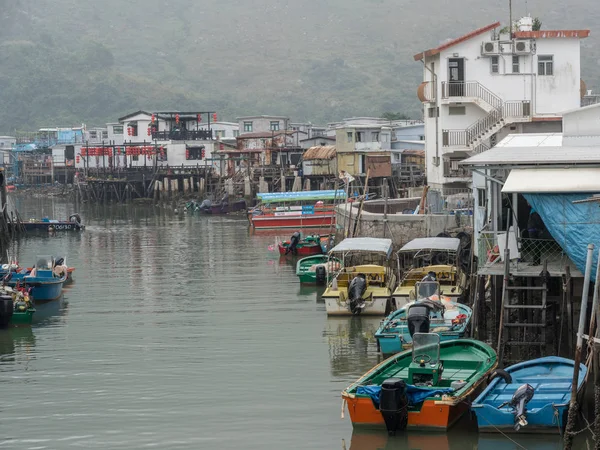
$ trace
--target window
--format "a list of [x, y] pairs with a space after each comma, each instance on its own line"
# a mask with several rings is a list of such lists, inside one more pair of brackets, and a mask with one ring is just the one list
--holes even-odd
[[218, 138], [224, 138], [225, 136], [225, 130], [216, 130], [215, 132], [215, 136]]
[[466, 107], [464, 106], [450, 106], [448, 111], [449, 115], [465, 115], [466, 113]]
[[120, 126], [114, 126], [113, 129], [113, 134], [118, 135], [122, 135], [123, 133], [123, 126], [119, 125]]
[[394, 156], [396, 161], [400, 161], [401, 160], [401, 156], [400, 153], [395, 153]]
[[239, 135], [239, 130], [233, 130], [233, 137], [238, 137]]
[[139, 159], [139, 155], [132, 155], [132, 161], [138, 161]]
[[379, 142], [379, 137], [380, 133], [378, 132], [372, 132], [372, 141], [375, 142]]
[[420, 135], [419, 138], [420, 141], [424, 141], [425, 140], [425, 136], [424, 135]]
[[67, 145], [65, 148], [65, 159], [69, 160], [73, 160], [75, 156], [75, 150], [73, 145]]
[[439, 116], [439, 107], [431, 107], [429, 108], [428, 109], [428, 117], [430, 118], [434, 118]]
[[538, 55], [538, 75], [544, 75], [549, 76], [553, 75], [553, 55]]
[[244, 122], [244, 132], [252, 132], [253, 130], [253, 123], [251, 122]]
[[491, 56], [490, 60], [491, 64], [491, 73], [499, 73], [499, 56]]
[[279, 131], [280, 127], [280, 125], [279, 121], [271, 121], [270, 124], [270, 130], [273, 131]]
[[108, 131], [102, 131], [102, 138], [103, 140], [108, 139]]
[[97, 131], [95, 130], [90, 130], [89, 133], [89, 138], [90, 140], [94, 140], [97, 139]]
[[356, 141], [359, 142], [363, 142], [364, 140], [364, 132], [356, 132]]
[[188, 147], [186, 150], [186, 160], [199, 160], [204, 158], [205, 154], [205, 148], [204, 146], [200, 146], [198, 147]]
[[347, 142], [352, 142], [353, 140], [353, 133], [351, 132], [347, 132]]
[[512, 58], [512, 72], [515, 73], [520, 73], [520, 59], [518, 55], [513, 55]]

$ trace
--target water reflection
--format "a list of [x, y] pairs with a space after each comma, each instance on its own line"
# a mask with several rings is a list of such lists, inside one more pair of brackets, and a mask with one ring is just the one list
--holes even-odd
[[36, 341], [32, 328], [28, 325], [23, 327], [13, 327], [0, 330], [0, 371], [4, 366], [22, 363], [26, 363], [33, 358]]
[[367, 370], [377, 364], [383, 359], [377, 350], [376, 340], [374, 335], [382, 319], [378, 317], [356, 316], [350, 317], [329, 317], [326, 322], [326, 326], [323, 334], [328, 340], [332, 375], [346, 379], [349, 383], [361, 375]]
[[357, 429], [353, 431], [349, 448], [346, 444], [346, 450], [450, 450], [454, 449], [459, 450], [466, 450], [477, 449], [477, 433], [472, 433], [457, 432], [441, 433], [418, 431], [412, 431], [408, 433], [400, 433], [396, 436], [388, 436], [385, 431], [373, 431]]
[[33, 323], [38, 325], [52, 323], [58, 323], [63, 322], [68, 311], [68, 302], [65, 298], [64, 293], [59, 298], [51, 301], [39, 303], [39, 302], [35, 304], [36, 311], [33, 317]]

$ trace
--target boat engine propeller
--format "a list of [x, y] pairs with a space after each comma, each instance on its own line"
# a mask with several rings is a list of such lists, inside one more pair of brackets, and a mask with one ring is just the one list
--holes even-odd
[[359, 274], [352, 279], [349, 285], [348, 290], [349, 308], [352, 314], [360, 314], [365, 306], [366, 306], [364, 300], [362, 298], [367, 286], [366, 277], [364, 274]]
[[534, 388], [529, 384], [522, 384], [515, 392], [510, 402], [505, 402], [498, 407], [499, 410], [505, 406], [509, 406], [513, 408], [515, 416], [515, 423], [514, 428], [516, 432], [522, 427], [526, 426], [528, 423], [526, 419], [526, 405], [532, 398], [534, 394]]
[[291, 236], [290, 241], [290, 243], [287, 248], [285, 254], [293, 253], [295, 256], [297, 253], [297, 246], [299, 242], [301, 237], [300, 232], [296, 232]]
[[408, 421], [408, 408], [407, 387], [405, 381], [399, 378], [390, 378], [383, 381], [381, 388], [379, 400], [379, 409], [383, 417], [389, 435], [394, 436], [398, 430], [402, 431], [406, 429]]

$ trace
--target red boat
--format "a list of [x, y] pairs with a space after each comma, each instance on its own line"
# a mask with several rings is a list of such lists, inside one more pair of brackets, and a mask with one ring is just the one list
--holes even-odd
[[294, 237], [290, 240], [278, 243], [279, 254], [282, 256], [290, 255], [303, 257], [308, 256], [322, 254], [327, 247], [328, 240], [328, 236], [323, 236], [315, 235], [313, 236], [308, 236], [296, 243], [292, 250], [290, 250], [290, 246]]
[[256, 229], [265, 229], [294, 228], [298, 229], [309, 228], [319, 228], [324, 229], [335, 225], [335, 202], [345, 200], [347, 194], [342, 190], [330, 191], [312, 191], [257, 194], [262, 203], [249, 211], [248, 218], [251, 225]]

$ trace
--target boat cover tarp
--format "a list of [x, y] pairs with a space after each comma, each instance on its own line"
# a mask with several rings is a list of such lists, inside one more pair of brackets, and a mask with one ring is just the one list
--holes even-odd
[[541, 217], [548, 231], [580, 271], [584, 274], [587, 254], [587, 246], [591, 243], [595, 245], [595, 249], [593, 253], [592, 280], [595, 279], [595, 273], [597, 265], [598, 251], [600, 247], [600, 203], [596, 201], [573, 203], [575, 201], [589, 199], [592, 194], [580, 193], [571, 194], [524, 194], [525, 198], [532, 207]]
[[357, 252], [368, 252], [385, 254], [388, 258], [390, 256], [393, 248], [391, 239], [362, 237], [360, 238], [347, 238], [330, 250], [330, 253], [343, 253], [356, 251]]
[[282, 192], [278, 193], [261, 193], [257, 194], [257, 198], [261, 200], [264, 203], [284, 202], [322, 200], [332, 200], [337, 199], [341, 200], [346, 198], [346, 192], [343, 190], [334, 191], [336, 190], [319, 190], [315, 191]]
[[[423, 387], [407, 384], [406, 386], [407, 390], [406, 392], [409, 405], [416, 405], [422, 402], [426, 399], [433, 396], [446, 394], [455, 391], [451, 388], [433, 388]], [[356, 391], [357, 395], [368, 395], [373, 401], [377, 409], [379, 409], [379, 403], [381, 388], [379, 385], [368, 385], [366, 386], [359, 386]]]
[[414, 251], [423, 249], [426, 250], [453, 251], [457, 252], [460, 246], [460, 239], [456, 238], [434, 237], [429, 237], [425, 238], [420, 238], [414, 239], [402, 247], [399, 251]]

